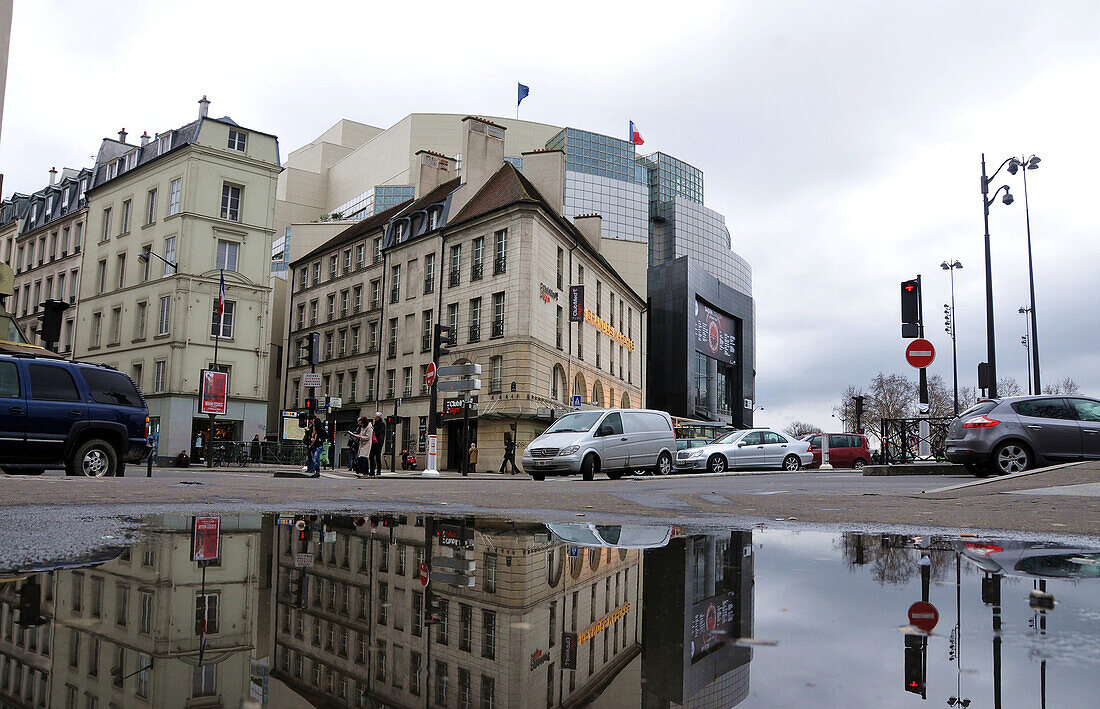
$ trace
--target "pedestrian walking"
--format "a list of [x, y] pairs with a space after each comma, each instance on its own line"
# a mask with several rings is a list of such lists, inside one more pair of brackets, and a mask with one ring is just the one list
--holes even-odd
[[385, 444], [387, 432], [387, 426], [382, 416], [381, 412], [376, 412], [372, 426], [372, 433], [368, 464], [368, 474], [374, 476], [380, 476], [382, 472], [382, 452]]
[[499, 472], [504, 474], [509, 463], [510, 463], [512, 471], [511, 474], [518, 474], [519, 470], [515, 462], [515, 445], [510, 433], [505, 433], [505, 448], [504, 457]]
[[250, 447], [250, 456], [251, 462], [256, 463], [260, 462], [261, 456], [261, 443], [259, 435], [257, 433], [252, 440]]
[[476, 472], [476, 465], [478, 461], [478, 450], [476, 445], [476, 441], [471, 442], [469, 450], [468, 459], [467, 473], [471, 473]]
[[360, 416], [357, 422], [357, 429], [352, 436], [354, 463], [354, 470], [357, 477], [364, 477], [369, 475], [370, 457], [372, 449], [373, 431], [374, 427], [366, 416]]
[[311, 477], [320, 477], [320, 461], [325, 439], [323, 425], [319, 419], [314, 417], [310, 422], [306, 435], [307, 447], [307, 461], [306, 472], [311, 474]]

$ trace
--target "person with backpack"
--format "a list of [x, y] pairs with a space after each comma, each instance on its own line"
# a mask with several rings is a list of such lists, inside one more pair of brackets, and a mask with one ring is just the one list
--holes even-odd
[[319, 418], [314, 417], [310, 422], [306, 432], [307, 460], [306, 472], [311, 474], [310, 477], [320, 477], [321, 456], [325, 440], [324, 427]]

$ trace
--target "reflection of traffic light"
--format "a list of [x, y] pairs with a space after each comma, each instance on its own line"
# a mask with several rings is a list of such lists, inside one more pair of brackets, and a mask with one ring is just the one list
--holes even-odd
[[927, 638], [917, 635], [906, 635], [904, 651], [904, 671], [905, 691], [912, 693], [919, 694], [926, 699], [926, 666], [925, 662]]
[[446, 601], [437, 597], [435, 594], [432, 594], [429, 601], [429, 612], [426, 621], [428, 625], [438, 624], [442, 622], [444, 617], [446, 606]]

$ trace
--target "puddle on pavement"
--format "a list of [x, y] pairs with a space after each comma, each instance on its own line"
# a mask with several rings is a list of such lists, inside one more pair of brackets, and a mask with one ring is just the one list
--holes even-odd
[[1100, 540], [1072, 545], [996, 538], [598, 524], [587, 521], [543, 524], [484, 517], [212, 515], [204, 518], [160, 515], [144, 519], [137, 542], [66, 560], [42, 541], [42, 564], [0, 569], [0, 705], [34, 707], [220, 706], [225, 707], [627, 707], [930, 706], [1087, 706], [1100, 692]]

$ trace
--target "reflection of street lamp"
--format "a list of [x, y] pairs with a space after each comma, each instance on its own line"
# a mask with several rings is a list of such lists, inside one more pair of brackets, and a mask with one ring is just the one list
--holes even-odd
[[117, 666], [110, 667], [109, 674], [120, 682], [135, 675], [150, 669], [152, 665], [153, 658], [150, 658], [149, 664], [146, 665], [124, 676], [120, 676], [123, 668]]
[[951, 296], [951, 302], [949, 310], [946, 314], [947, 320], [945, 329], [951, 337], [952, 344], [953, 364], [954, 408], [954, 414], [957, 418], [959, 414], [958, 381], [957, 364], [956, 329], [955, 303], [954, 292], [954, 270], [962, 268], [962, 263], [956, 260], [941, 262], [941, 268], [950, 272]]
[[996, 344], [995, 346], [993, 294], [989, 226], [989, 208], [995, 201], [999, 193], [1004, 189], [1004, 195], [1002, 200], [1005, 205], [1010, 205], [1014, 200], [1009, 191], [1008, 185], [1004, 185], [993, 192], [992, 197], [986, 197], [989, 193], [989, 185], [1003, 167], [1015, 158], [1010, 158], [1005, 160], [991, 176], [987, 177], [984, 153], [981, 158], [981, 189], [985, 230], [984, 239], [986, 290], [987, 359], [989, 384], [988, 391], [988, 398], [997, 398]]

